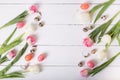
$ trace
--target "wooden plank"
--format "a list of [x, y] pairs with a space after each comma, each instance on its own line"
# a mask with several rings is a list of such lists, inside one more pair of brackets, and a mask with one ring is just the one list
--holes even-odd
[[[13, 3], [11, 4], [16, 3], [24, 3], [22, 4], [27, 3], [80, 3], [84, 1], [88, 1], [92, 3], [99, 3], [104, 2], [109, 0], [59, 0], [61, 1], [57, 0], [34, 0], [34, 1], [32, 0], [28, 1], [24, 0], [10, 0], [12, 1], [6, 0], [4, 0], [0, 2], [1, 3]], [[115, 3], [115, 4], [119, 4], [120, 2], [119, 0], [116, 0]]]
[[[78, 9], [79, 9], [79, 5], [77, 4], [75, 5], [42, 5], [40, 9], [40, 11], [41, 11], [43, 15], [42, 18], [45, 22], [45, 24], [52, 25], [61, 25], [59, 24], [65, 25], [72, 24], [70, 25], [77, 24], [82, 24], [82, 22], [80, 22], [76, 19], [75, 15]], [[0, 25], [4, 24], [5, 23], [13, 18], [17, 15], [24, 11], [24, 10], [28, 9], [29, 5], [0, 5], [0, 11], [1, 9], [0, 18], [1, 18], [0, 21], [1, 22]], [[108, 15], [109, 16], [108, 19], [110, 19], [113, 15], [114, 14], [118, 11], [119, 11], [119, 7], [120, 7], [119, 5], [112, 5], [104, 14], [104, 15]], [[106, 22], [100, 19], [96, 24], [100, 24]], [[31, 20], [31, 23], [33, 21], [34, 17], [28, 17], [29, 20]], [[112, 23], [114, 24], [120, 17], [119, 15], [116, 20]]]
[[[36, 32], [35, 35], [37, 35], [37, 41], [38, 39], [37, 44], [40, 45], [81, 45], [82, 43], [82, 37], [84, 37], [84, 35], [80, 35], [84, 33], [81, 31], [81, 27], [77, 26], [56, 26], [58, 25], [54, 26], [46, 26], [48, 25], [44, 26], [43, 28], [39, 28]], [[0, 31], [1, 35], [0, 33], [1, 38], [0, 36], [0, 41], [1, 43], [0, 44], [3, 42], [12, 31], [14, 26], [11, 26], [11, 27], [4, 29]], [[18, 30], [14, 36], [13, 38], [17, 37], [18, 35], [22, 33], [21, 30]], [[1, 36], [4, 34], [6, 36]]]
[[[104, 79], [108, 80], [112, 80], [114, 79], [119, 80], [120, 78], [119, 76], [120, 72], [120, 68], [116, 66], [112, 67], [108, 67], [106, 68], [102, 71], [93, 77], [85, 78], [81, 77], [79, 73], [79, 72], [81, 69], [77, 67], [47, 67], [43, 66], [43, 68], [42, 72], [41, 72], [37, 74], [29, 73], [24, 77], [26, 78], [19, 78], [21, 79], [15, 78], [14, 80], [32, 80], [30, 79], [39, 80], [39, 79], [46, 80], [58, 80], [56, 79], [65, 80], [97, 80], [95, 79], [99, 80]], [[13, 67], [10, 71], [10, 72], [16, 70], [21, 70], [20, 67]], [[14, 79], [1, 79], [4, 80], [12, 80]]]
[[[65, 66], [61, 67], [49, 67], [43, 66], [42, 68], [42, 72], [38, 73], [39, 74], [35, 73], [37, 74], [31, 73], [27, 73], [29, 74], [25, 75], [25, 78], [19, 78], [21, 79], [17, 78], [13, 79], [16, 80], [33, 80], [31, 79], [38, 80], [40, 79], [45, 80], [58, 80], [56, 79], [65, 80], [86, 80], [86, 78], [81, 78], [79, 72], [79, 68], [75, 67], [63, 67]], [[9, 72], [17, 70], [21, 70], [20, 67], [13, 67]], [[12, 79], [1, 79], [4, 80], [14, 80]]]
[[112, 79], [119, 80], [120, 78], [119, 76], [120, 72], [120, 68], [118, 67], [108, 67], [106, 68], [102, 71], [96, 75], [92, 77], [90, 77], [86, 80], [99, 80], [103, 79], [104, 80], [104, 79], [109, 80], [114, 80]]
[[[41, 8], [41, 10], [43, 14], [43, 19], [45, 20], [46, 24], [83, 24], [83, 23], [77, 20], [76, 17], [77, 10], [79, 10], [79, 4], [75, 4], [77, 5], [46, 5]], [[110, 6], [107, 10], [103, 15], [108, 15], [108, 17], [106, 21], [111, 18], [118, 10], [119, 12], [119, 5], [114, 5]], [[101, 24], [105, 22], [105, 21], [104, 21], [100, 19], [98, 20], [96, 24]], [[114, 24], [120, 17], [120, 16], [118, 16], [115, 21], [114, 20], [112, 24]], [[94, 16], [97, 14], [92, 15]], [[93, 4], [92, 6], [94, 6]], [[91, 22], [93, 22], [92, 20]]]
[[[40, 45], [49, 45], [47, 46], [52, 45], [56, 45], [61, 46], [63, 45], [70, 46], [68, 45], [73, 46], [71, 45], [76, 46], [82, 46], [83, 44], [83, 40], [85, 37], [89, 37], [88, 36], [89, 31], [88, 33], [84, 32], [83, 31], [83, 27], [85, 26], [75, 25], [45, 25], [44, 27], [40, 28], [38, 28], [38, 29], [35, 33], [34, 35], [37, 35], [37, 43], [35, 44]], [[2, 44], [2, 43], [8, 36], [12, 31], [13, 30], [15, 26], [13, 24], [13, 26], [6, 28], [0, 31], [1, 34], [0, 35], [1, 36], [0, 39], [0, 44]], [[16, 37], [22, 33], [23, 33], [23, 30], [19, 29], [13, 37], [12, 40]], [[118, 45], [117, 41], [115, 39], [111, 45]], [[102, 42], [97, 45], [104, 45]], [[4, 37], [3, 35], [4, 33]], [[95, 43], [94, 45], [96, 45]]]
[[[99, 49], [103, 49], [103, 46], [98, 46], [100, 47], [96, 46], [92, 47], [91, 49], [82, 47], [83, 46], [38, 46], [37, 50], [34, 57], [30, 62], [31, 64], [38, 63], [42, 63], [44, 65], [49, 65], [54, 66], [58, 65], [63, 66], [77, 66], [80, 61], [84, 61], [88, 62], [87, 61], [92, 59], [96, 61], [97, 62], [96, 66], [100, 64], [106, 60], [100, 61], [98, 58], [97, 54], [89, 54], [91, 55], [87, 58], [86, 58], [82, 55], [88, 54], [86, 53], [90, 53], [91, 50], [95, 48]], [[111, 46], [108, 51], [107, 56], [108, 54], [108, 59], [114, 55], [118, 52], [120, 51], [119, 48], [120, 47], [115, 46]], [[15, 65], [25, 65], [27, 63], [24, 58], [26, 53], [27, 55], [30, 51], [30, 46], [29, 48], [21, 58]], [[43, 62], [39, 62], [37, 59], [40, 54], [43, 54], [41, 53], [46, 53], [47, 55], [47, 56]], [[119, 59], [120, 55], [111, 65], [112, 66], [120, 66], [119, 64], [120, 58]], [[6, 65], [10, 62], [5, 62], [7, 63], [1, 64], [2, 65]], [[20, 48], [21, 47], [16, 48], [19, 50]], [[85, 65], [86, 67], [86, 64]]]
[[[76, 21], [74, 15], [77, 9], [79, 9], [79, 6], [82, 1], [83, 0], [59, 0], [61, 1], [55, 0], [32, 0], [28, 1], [24, 0], [10, 0], [12, 1], [6, 0], [4, 0], [0, 2], [0, 11], [1, 9], [0, 18], [0, 25], [1, 25], [15, 17], [17, 15], [21, 12], [28, 8], [31, 4], [36, 3], [40, 3], [41, 5], [40, 11], [41, 10], [43, 14], [43, 20], [44, 20], [46, 24], [43, 28], [39, 28], [35, 34], [39, 35], [38, 38], [37, 45], [39, 45], [34, 59], [30, 62], [32, 66], [32, 64], [37, 63], [39, 63], [43, 65], [43, 71], [39, 74], [28, 74], [26, 78], [22, 79], [14, 79], [17, 80], [32, 80], [30, 79], [39, 80], [39, 79], [46, 80], [58, 80], [56, 79], [65, 80], [99, 80], [103, 79], [110, 80], [119, 80], [120, 68], [119, 70], [120, 65], [119, 64], [120, 60], [120, 56], [108, 67], [94, 77], [89, 77], [88, 79], [84, 78], [81, 78], [79, 72], [82, 68], [77, 68], [78, 63], [82, 60], [87, 61], [91, 59], [97, 59], [96, 54], [94, 55], [90, 55], [90, 57], [88, 58], [84, 58], [81, 53], [86, 53], [90, 52], [91, 49], [84, 48], [82, 45], [82, 41], [84, 37], [86, 37], [88, 33], [84, 33], [82, 30], [83, 26], [81, 25], [82, 23]], [[116, 0], [116, 1], [104, 14], [110, 15], [108, 19], [119, 10], [120, 5], [120, 1]], [[8, 36], [15, 26], [15, 25], [12, 26], [1, 31], [0, 32], [0, 45], [7, 36]], [[109, 49], [109, 53], [108, 57], [111, 57], [120, 50], [119, 46], [117, 46], [117, 42], [115, 41]], [[20, 70], [20, 65], [24, 65], [28, 62], [25, 62], [24, 57], [26, 55], [24, 55], [19, 62], [18, 61], [10, 71], [16, 70]], [[47, 55], [46, 59], [42, 62], [37, 62], [37, 58], [40, 53], [45, 53], [43, 52], [47, 53]], [[92, 7], [93, 6], [106, 0], [88, 0], [92, 3]], [[100, 45], [93, 46], [92, 48], [98, 47], [99, 49], [103, 48], [103, 44], [98, 44]], [[104, 22], [104, 21], [99, 20], [96, 25], [98, 25]], [[22, 31], [18, 30], [14, 37], [21, 33], [21, 32]], [[113, 25], [120, 17], [120, 16], [112, 23]], [[29, 17], [29, 22], [33, 20], [32, 16], [30, 19]], [[20, 48], [23, 44], [17, 47], [19, 50]], [[29, 52], [30, 48], [29, 46], [29, 48], [25, 54]], [[5, 80], [14, 80], [12, 79], [2, 79]], [[6, 65], [9, 63], [4, 63], [6, 64], [2, 64], [2, 65]], [[86, 63], [85, 65], [84, 69], [86, 67]], [[100, 63], [96, 64], [99, 65], [99, 64]]]

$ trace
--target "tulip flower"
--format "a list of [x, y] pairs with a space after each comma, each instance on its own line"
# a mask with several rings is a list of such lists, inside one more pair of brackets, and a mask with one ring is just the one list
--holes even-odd
[[12, 51], [8, 52], [8, 54], [6, 55], [8, 59], [9, 60], [13, 59], [16, 55], [16, 52], [14, 50], [10, 50]]
[[103, 50], [100, 50], [96, 52], [96, 54], [98, 58], [98, 59], [102, 60], [106, 58], [107, 58], [107, 52], [104, 48]]
[[38, 10], [36, 6], [37, 5], [33, 5], [31, 6], [30, 6], [29, 10], [33, 13], [39, 12], [38, 11]]
[[88, 75], [88, 69], [84, 69], [80, 71], [80, 75], [83, 77], [87, 77]]
[[11, 50], [11, 51], [7, 53], [7, 54], [0, 58], [0, 64], [1, 64], [8, 61], [12, 60], [16, 55], [16, 52], [13, 50]]
[[101, 41], [106, 44], [110, 44], [111, 42], [111, 36], [107, 34], [105, 35], [101, 38]]
[[36, 43], [36, 39], [35, 36], [31, 35], [29, 35], [26, 39], [27, 41], [30, 45], [34, 45]]
[[21, 21], [17, 23], [16, 26], [18, 29], [23, 27], [25, 23], [23, 22], [25, 21]]
[[82, 24], [90, 24], [91, 18], [90, 14], [88, 13], [90, 12], [82, 12], [78, 10], [75, 15], [76, 19]]
[[94, 42], [89, 38], [85, 38], [83, 41], [83, 44], [87, 47], [91, 47], [92, 46]]
[[34, 34], [34, 33], [36, 30], [37, 29], [35, 25], [34, 27], [32, 24], [26, 24], [23, 29], [23, 30], [25, 33], [25, 37], [29, 35]]
[[34, 65], [29, 65], [29, 67], [27, 69], [28, 72], [39, 73], [41, 71], [41, 67], [40, 64], [36, 64]]

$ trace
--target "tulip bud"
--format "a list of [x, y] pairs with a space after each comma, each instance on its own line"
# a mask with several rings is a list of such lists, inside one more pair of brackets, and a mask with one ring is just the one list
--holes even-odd
[[33, 13], [39, 12], [38, 11], [38, 10], [36, 6], [37, 5], [33, 5], [31, 6], [30, 6], [29, 10]]
[[41, 67], [40, 64], [37, 64], [33, 65], [29, 65], [29, 68], [28, 66], [27, 71], [35, 73], [39, 73], [41, 71]]
[[24, 27], [23, 31], [25, 31], [25, 35], [27, 36], [33, 34], [36, 30], [36, 26], [34, 26], [31, 24], [26, 24]]
[[79, 23], [80, 22], [82, 24], [89, 24], [91, 20], [91, 17], [89, 12], [82, 12], [78, 10], [75, 15], [75, 16]]
[[106, 50], [102, 49], [104, 50], [100, 50], [96, 52], [96, 54], [98, 58], [98, 59], [102, 60], [106, 58], [107, 58], [107, 54]]
[[83, 77], [87, 77], [88, 75], [88, 69], [84, 69], [80, 71], [80, 75]]
[[83, 44], [87, 47], [91, 47], [93, 45], [93, 41], [89, 38], [85, 38], [83, 41]]
[[8, 59], [9, 60], [13, 59], [16, 55], [15, 51], [14, 50], [10, 50], [12, 51], [8, 52], [8, 54], [6, 55]]
[[30, 45], [34, 45], [36, 43], [36, 39], [35, 36], [31, 35], [29, 35], [26, 40], [27, 40], [27, 41]]
[[110, 44], [111, 40], [111, 36], [107, 34], [105, 35], [101, 38], [101, 41], [106, 44]]
[[23, 22], [25, 21], [21, 21], [17, 23], [16, 26], [18, 29], [23, 27], [25, 23]]

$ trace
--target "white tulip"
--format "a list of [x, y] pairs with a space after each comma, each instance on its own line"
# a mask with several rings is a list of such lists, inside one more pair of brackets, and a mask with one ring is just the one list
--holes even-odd
[[101, 41], [106, 44], [110, 44], [111, 40], [111, 36], [107, 34], [105, 35], [101, 38]]
[[98, 58], [98, 59], [102, 60], [106, 58], [107, 58], [107, 52], [104, 48], [103, 50], [98, 50], [96, 53], [96, 54]]
[[35, 73], [39, 73], [41, 71], [41, 67], [40, 64], [36, 64], [34, 65], [30, 65], [27, 69], [27, 71]]
[[88, 12], [82, 12], [79, 10], [78, 10], [75, 15], [76, 19], [82, 24], [90, 24], [91, 18], [90, 13]]
[[37, 26], [35, 26], [31, 24], [27, 24], [23, 27], [24, 28], [20, 30], [23, 30], [21, 31], [25, 33], [23, 39], [26, 39], [27, 36], [34, 34], [37, 29]]
[[30, 25], [26, 25], [25, 28], [25, 33], [29, 35], [33, 34], [36, 30], [36, 26], [35, 26], [31, 24], [32, 25], [28, 24]]

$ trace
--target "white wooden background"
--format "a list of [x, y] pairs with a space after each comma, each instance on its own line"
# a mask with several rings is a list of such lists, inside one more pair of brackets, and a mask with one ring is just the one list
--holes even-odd
[[[45, 26], [41, 28], [38, 29], [37, 33], [39, 36], [39, 41], [36, 43], [39, 45], [36, 54], [35, 58], [31, 61], [31, 64], [36, 63], [40, 63], [43, 67], [42, 66], [43, 70], [38, 74], [27, 74], [25, 79], [13, 79], [16, 80], [120, 80], [120, 75], [119, 77], [120, 71], [120, 57], [119, 57], [108, 67], [96, 75], [97, 76], [86, 78], [81, 78], [80, 76], [80, 72], [81, 68], [77, 66], [80, 60], [89, 60], [89, 58], [85, 59], [82, 55], [83, 50], [84, 52], [84, 48], [82, 45], [82, 39], [88, 35], [82, 31], [83, 26], [78, 22], [75, 21], [74, 15], [80, 4], [84, 0], [1, 0], [0, 3], [0, 25], [1, 25], [10, 20], [20, 13], [21, 12], [28, 8], [31, 4], [36, 3], [40, 4], [40, 9], [38, 9], [42, 12], [43, 16], [43, 20], [45, 21]], [[110, 18], [116, 12], [120, 9], [120, 0], [116, 0], [115, 3], [103, 14], [108, 14]], [[0, 31], [0, 43], [2, 42], [13, 29], [15, 26], [14, 24], [13, 27], [10, 27]], [[116, 45], [116, 41], [115, 41], [110, 48], [109, 55], [110, 57], [114, 55], [116, 52], [120, 51], [120, 47]], [[42, 52], [46, 52], [48, 55], [46, 59], [42, 62], [38, 62], [37, 60], [37, 56]], [[23, 56], [21, 60], [17, 63], [14, 66], [10, 71], [20, 69], [20, 65], [25, 65], [24, 56]], [[108, 0], [89, 0], [87, 1], [91, 2], [91, 7], [97, 4]], [[95, 25], [99, 25], [103, 22], [99, 20]], [[101, 48], [104, 46], [100, 44], [100, 45], [93, 46], [96, 47]], [[119, 17], [111, 24], [114, 24], [117, 20], [118, 19], [120, 19], [120, 15]], [[1, 68], [5, 66], [8, 63], [1, 65]], [[95, 55], [89, 57], [95, 59]], [[12, 79], [1, 79], [4, 80], [14, 80]]]

